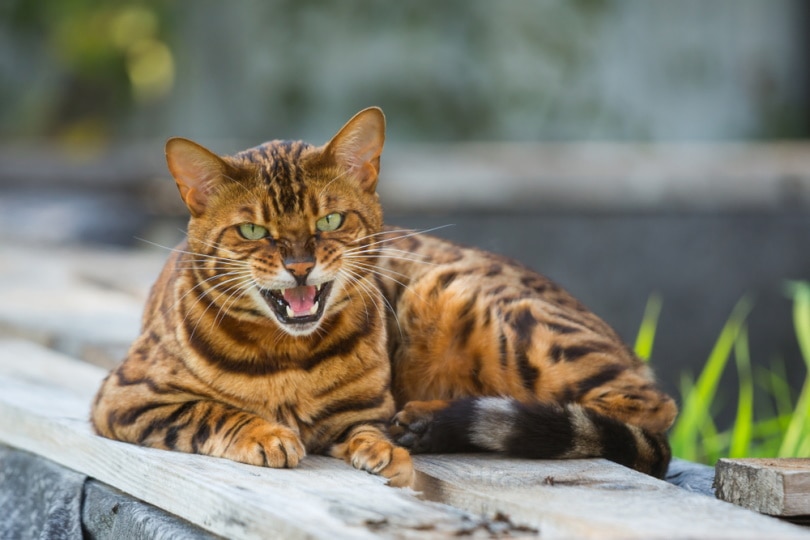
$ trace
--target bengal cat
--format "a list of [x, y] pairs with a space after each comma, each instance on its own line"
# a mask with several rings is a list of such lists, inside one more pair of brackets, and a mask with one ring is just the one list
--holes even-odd
[[676, 415], [675, 403], [655, 386], [648, 367], [635, 357], [610, 327], [555, 284], [514, 261], [421, 234], [384, 227], [376, 190], [386, 121], [377, 107], [358, 112], [328, 143], [317, 148], [303, 142], [275, 141], [223, 158], [188, 140], [173, 137], [166, 144], [167, 165], [191, 214], [186, 241], [174, 250], [151, 292], [142, 321], [142, 331], [122, 364], [107, 376], [94, 401], [91, 417], [95, 431], [106, 437], [159, 448], [204, 454], [270, 467], [295, 467], [307, 453], [323, 453], [343, 459], [360, 469], [382, 475], [394, 486], [411, 485], [414, 473], [407, 447], [414, 452], [500, 451], [510, 455], [537, 458], [603, 457], [659, 477], [665, 473], [670, 453], [665, 433]]

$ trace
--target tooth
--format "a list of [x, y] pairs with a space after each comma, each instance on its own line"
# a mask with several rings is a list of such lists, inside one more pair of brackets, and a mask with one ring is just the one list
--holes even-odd
[[319, 307], [319, 303], [317, 300], [310, 309], [309, 312], [310, 315], [315, 315], [317, 312]]
[[289, 318], [294, 318], [295, 316], [294, 312], [288, 304], [286, 307], [286, 313]]
[[321, 288], [321, 284], [317, 284], [316, 286], [315, 284], [316, 291], [318, 291], [319, 292]]
[[287, 289], [285, 289], [281, 288], [283, 289], [278, 289], [279, 294], [284, 295]]

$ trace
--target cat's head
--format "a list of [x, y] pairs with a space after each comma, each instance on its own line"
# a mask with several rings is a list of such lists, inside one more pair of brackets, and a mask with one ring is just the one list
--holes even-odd
[[327, 313], [341, 308], [349, 300], [351, 286], [369, 271], [377, 235], [382, 230], [382, 211], [375, 191], [384, 139], [385, 120], [380, 108], [369, 108], [358, 113], [326, 144], [317, 148], [301, 141], [273, 141], [231, 156], [219, 156], [188, 139], [172, 138], [166, 144], [167, 165], [190, 212], [188, 243], [201, 288], [225, 311], [249, 317], [270, 319], [291, 335], [307, 335], [316, 330]]

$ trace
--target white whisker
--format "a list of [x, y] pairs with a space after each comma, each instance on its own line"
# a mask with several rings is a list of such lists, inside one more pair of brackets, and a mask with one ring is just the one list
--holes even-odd
[[222, 173], [222, 177], [227, 179], [232, 182], [238, 185], [244, 189], [244, 191], [250, 195], [253, 195], [253, 191], [252, 193], [242, 182], [237, 180], [232, 177]]
[[[195, 306], [201, 301], [204, 296], [211, 293], [215, 293], [218, 296], [212, 300], [215, 304], [223, 294], [217, 289], [229, 283], [241, 280], [252, 279], [251, 277], [243, 274], [240, 274], [218, 283], [206, 291], [201, 291], [194, 303], [189, 309], [188, 312], [184, 318], [183, 323], [185, 322]], [[212, 305], [210, 303], [203, 311], [198, 318], [197, 322], [192, 330], [191, 337], [195, 334], [198, 327], [203, 318]], [[218, 275], [211, 278], [207, 279], [199, 283], [192, 288], [192, 290], [215, 278], [225, 277], [222, 275]], [[182, 296], [185, 297], [191, 290]], [[231, 290], [232, 286], [227, 290]]]
[[139, 237], [135, 237], [136, 240], [141, 241], [156, 247], [167, 250], [171, 252], [176, 253], [191, 255], [198, 257], [202, 257], [206, 259], [213, 259], [221, 261], [234, 261], [234, 259], [230, 259], [225, 257], [221, 257], [185, 250], [183, 250], [162, 245]]
[[[401, 339], [404, 335], [396, 311], [383, 293], [374, 286], [370, 284], [361, 283], [363, 276], [359, 274], [360, 273], [350, 268], [342, 267], [339, 272], [344, 272], [348, 275], [354, 278], [354, 283], [363, 287], [371, 287], [371, 289], [365, 289], [370, 294], [372, 293], [368, 291], [376, 291], [388, 308], [393, 316], [400, 334]], [[378, 314], [379, 312], [379, 305], [378, 307]]]
[[[399, 272], [390, 268], [385, 268], [371, 263], [359, 261], [352, 261], [348, 263], [350, 266], [354, 266], [369, 270], [373, 270], [377, 272], [381, 272], [385, 271], [403, 278], [410, 278], [410, 275]], [[383, 277], [388, 277], [381, 274], [377, 274]], [[404, 286], [401, 282], [400, 284]]]
[[[373, 305], [377, 308], [379, 315], [380, 313], [380, 307], [374, 301], [374, 292], [376, 292], [382, 297], [381, 293], [372, 285], [364, 281], [364, 277], [359, 273], [347, 268], [341, 268], [340, 272], [346, 277], [350, 284], [363, 294], [365, 294], [371, 300]], [[347, 286], [346, 294], [350, 297], [348, 288]]]
[[222, 293], [224, 295], [230, 296], [230, 299], [225, 301], [221, 306], [217, 314], [212, 322], [212, 328], [223, 320], [231, 306], [238, 300], [243, 297], [250, 289], [258, 286], [252, 276], [250, 276]]
[[349, 263], [348, 266], [358, 268], [383, 278], [388, 279], [398, 284], [408, 290], [418, 298], [424, 302], [424, 298], [416, 292], [413, 288], [399, 280], [383, 273], [383, 270], [389, 270], [372, 265], [359, 266], [363, 263]]
[[221, 250], [227, 252], [232, 255], [237, 255], [237, 253], [231, 250], [204, 240], [204, 239], [197, 237], [193, 237], [186, 231], [182, 229], [178, 229], [179, 231], [184, 233], [187, 238], [193, 238], [197, 242], [203, 245], [216, 250]]
[[393, 255], [381, 254], [378, 252], [370, 251], [367, 253], [359, 252], [342, 255], [344, 259], [356, 259], [361, 260], [370, 258], [383, 259], [397, 260], [433, 266], [437, 266], [439, 264], [428, 260], [413, 258], [403, 255]]
[[[453, 224], [448, 224], [420, 231], [406, 230], [402, 231], [409, 233], [391, 238], [381, 240], [346, 250], [347, 252], [351, 252], [354, 249], [361, 249], [388, 242], [392, 242], [422, 234], [433, 232], [437, 230], [453, 226]], [[374, 233], [377, 234], [390, 234], [392, 231], [384, 231], [381, 233]], [[351, 243], [355, 243], [359, 240], [356, 240]]]
[[[368, 309], [368, 303], [366, 302], [366, 298], [367, 294], [365, 294], [361, 289], [360, 293], [360, 297], [363, 302], [364, 306], [364, 310], [366, 315], [367, 322], [370, 322], [370, 317]], [[347, 298], [351, 301], [353, 301], [351, 294], [347, 288], [346, 293]], [[345, 278], [349, 281], [351, 280], [351, 276], [347, 273], [342, 273]]]
[[[205, 286], [209, 281], [213, 281], [220, 278], [233, 276], [250, 275], [248, 271], [234, 271], [221, 274], [219, 273], [198, 282], [175, 301], [172, 305], [170, 309], [174, 309], [177, 304], [182, 301], [185, 297], [196, 289], [200, 287]], [[220, 285], [216, 285], [215, 288]]]
[[416, 252], [394, 248], [388, 247], [382, 247], [380, 248], [372, 248], [378, 253], [391, 253], [403, 255], [406, 255], [427, 261], [431, 257]]
[[323, 193], [331, 184], [347, 174], [352, 170], [347, 168], [344, 172], [339, 174], [329, 181], [320, 191], [318, 195], [319, 200]]
[[411, 229], [398, 229], [396, 230], [383, 230], [360, 237], [356, 238], [351, 242], [352, 244], [360, 242], [369, 238], [375, 237], [388, 234], [408, 233], [415, 232]]

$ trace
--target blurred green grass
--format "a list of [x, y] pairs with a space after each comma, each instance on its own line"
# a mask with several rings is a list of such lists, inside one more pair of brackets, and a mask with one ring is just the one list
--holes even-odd
[[[680, 394], [681, 411], [671, 431], [670, 438], [674, 457], [713, 465], [720, 457], [805, 457], [810, 455], [810, 282], [796, 281], [787, 283], [786, 292], [793, 302], [793, 324], [799, 347], [807, 372], [799, 395], [794, 399], [782, 359], [773, 360], [768, 367], [752, 361], [749, 346], [749, 335], [746, 320], [754, 306], [751, 297], [743, 297], [733, 309], [702, 369], [696, 378], [687, 373], [682, 374]], [[662, 303], [660, 296], [653, 295], [648, 302], [635, 344], [636, 353], [644, 360], [651, 359]], [[721, 378], [728, 369], [735, 369], [739, 386], [734, 420], [729, 427], [718, 429], [716, 417], [726, 403], [719, 389]]]

